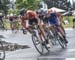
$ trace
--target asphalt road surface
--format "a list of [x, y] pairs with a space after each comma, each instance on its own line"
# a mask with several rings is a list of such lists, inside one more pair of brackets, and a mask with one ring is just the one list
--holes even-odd
[[75, 30], [73, 29], [66, 29], [66, 34], [68, 42], [69, 41], [68, 45], [66, 49], [63, 49], [59, 46], [52, 47], [50, 50], [50, 52], [43, 55], [40, 55], [36, 50], [33, 45], [32, 40], [31, 42], [31, 37], [29, 33], [27, 35], [23, 35], [21, 31], [20, 31], [16, 34], [12, 34], [11, 31], [7, 31], [3, 32], [1, 30], [0, 34], [1, 36], [1, 34], [6, 37], [6, 38], [2, 40], [6, 40], [6, 41], [20, 44], [25, 44], [30, 46], [31, 48], [24, 49], [20, 49], [15, 51], [10, 52], [12, 51], [8, 52], [6, 52], [6, 56], [5, 60], [75, 60]]

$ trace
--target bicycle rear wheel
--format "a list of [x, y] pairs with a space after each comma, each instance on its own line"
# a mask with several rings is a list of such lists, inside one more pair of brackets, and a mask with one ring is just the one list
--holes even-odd
[[3, 46], [2, 42], [0, 42], [0, 60], [4, 60], [5, 58], [5, 50]]
[[52, 45], [56, 45], [56, 40], [52, 32], [46, 32], [49, 34], [47, 36], [50, 41]]

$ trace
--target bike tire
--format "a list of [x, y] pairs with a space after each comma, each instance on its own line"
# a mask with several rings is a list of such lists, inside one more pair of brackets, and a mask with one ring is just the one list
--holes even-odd
[[54, 35], [52, 36], [50, 32], [49, 32], [47, 36], [48, 38], [49, 36], [49, 39], [52, 44], [52, 45], [56, 45], [56, 38], [55, 40]]
[[36, 36], [32, 35], [32, 39], [34, 46], [38, 52], [42, 55], [44, 51], [44, 45], [43, 47], [42, 42], [39, 43], [40, 45], [41, 50], [38, 48], [35, 42], [35, 40]]

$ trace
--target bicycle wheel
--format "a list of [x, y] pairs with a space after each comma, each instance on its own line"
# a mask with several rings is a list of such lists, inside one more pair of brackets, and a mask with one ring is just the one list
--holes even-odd
[[52, 45], [56, 45], [56, 40], [52, 32], [48, 32], [48, 35], [47, 36], [50, 41], [52, 44]]
[[35, 35], [32, 35], [32, 40], [35, 47], [37, 51], [41, 54], [43, 54], [44, 50], [44, 45], [43, 47], [42, 43], [40, 39], [39, 44], [36, 44], [37, 38]]
[[0, 60], [4, 60], [5, 58], [5, 52], [2, 42], [0, 42]]
[[62, 48], [66, 48], [67, 46], [66, 42], [65, 42], [63, 37], [62, 39], [62, 37], [58, 35], [58, 39], [57, 39], [59, 43]]

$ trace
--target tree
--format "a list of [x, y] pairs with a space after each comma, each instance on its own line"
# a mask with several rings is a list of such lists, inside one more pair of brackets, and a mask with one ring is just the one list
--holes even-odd
[[67, 2], [67, 0], [43, 0], [46, 4], [47, 2], [48, 8], [54, 7], [58, 7], [59, 8], [68, 10], [71, 6], [70, 2]]
[[19, 9], [23, 8], [35, 10], [39, 8], [39, 6], [38, 6], [40, 2], [40, 0], [16, 0], [16, 7]]
[[17, 9], [9, 9], [8, 12], [8, 14], [14, 14], [19, 15], [19, 10]]
[[57, 7], [58, 3], [59, 0], [43, 0], [48, 6], [48, 8], [55, 7]]
[[7, 5], [11, 2], [8, 0], [0, 0], [0, 10], [2, 10], [6, 16], [8, 10], [8, 6]]

